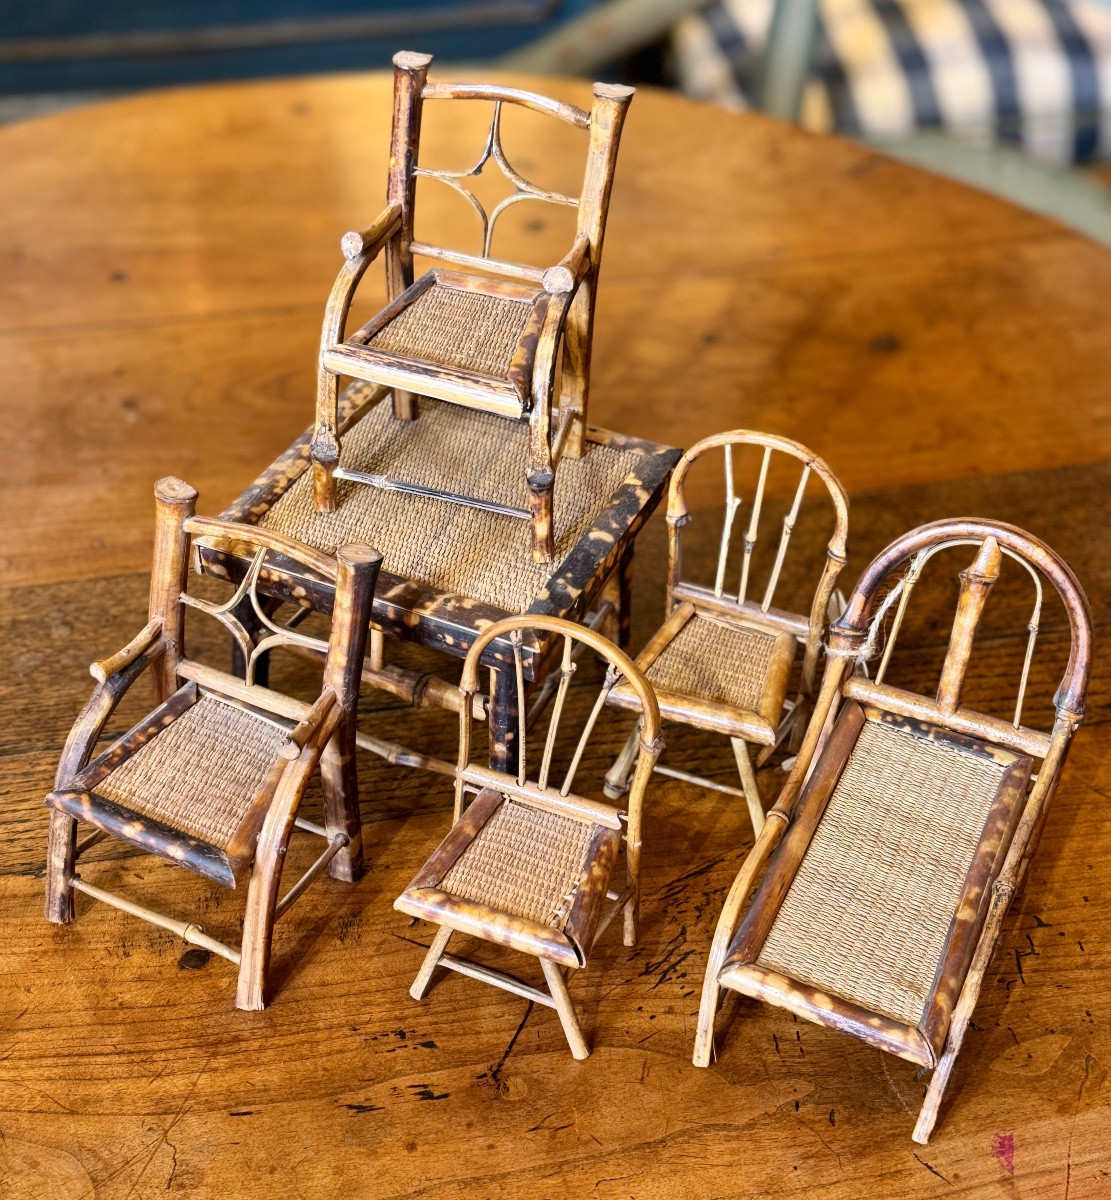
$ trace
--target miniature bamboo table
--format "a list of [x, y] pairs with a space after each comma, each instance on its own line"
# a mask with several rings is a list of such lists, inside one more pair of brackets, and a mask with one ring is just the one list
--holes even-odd
[[[412, 494], [345, 482], [340, 485], [335, 513], [313, 512], [308, 429], [220, 515], [226, 520], [258, 524], [330, 554], [356, 539], [379, 548], [385, 557], [372, 610], [373, 625], [391, 635], [463, 658], [482, 629], [505, 616], [523, 613], [583, 620], [597, 597], [606, 596], [605, 629], [622, 647], [628, 644], [634, 539], [662, 498], [679, 451], [626, 435], [590, 428], [583, 457], [564, 461], [556, 478], [555, 559], [546, 565], [533, 562], [526, 525], [514, 517]], [[446, 485], [458, 492], [477, 493], [492, 488], [507, 501], [523, 484], [519, 464], [527, 428], [518, 422], [421, 398], [415, 421], [394, 421], [387, 389], [353, 383], [341, 400], [342, 465], [368, 473], [407, 473], [417, 486]], [[491, 767], [516, 769], [518, 719], [512, 648], [498, 639], [481, 660], [493, 669], [491, 691], [485, 713], [489, 728]], [[274, 600], [301, 600], [330, 612], [333, 587], [274, 554], [264, 567], [263, 588]], [[428, 681], [382, 665], [379, 651], [372, 650], [363, 681], [420, 703]], [[200, 550], [205, 570], [238, 582], [249, 568], [251, 559], [217, 548]], [[545, 646], [528, 639], [521, 648], [525, 680], [535, 683], [544, 667]], [[440, 704], [450, 708], [455, 697], [446, 688], [438, 689]], [[382, 751], [380, 742], [363, 734], [359, 744]], [[452, 766], [426, 760], [422, 764], [451, 772]], [[469, 449], [464, 457], [452, 452], [461, 442]]]
[[[641, 945], [634, 956], [607, 941], [581, 981], [595, 1054], [583, 1065], [568, 1057], [557, 1022], [526, 1015], [527, 1001], [444, 984], [420, 1007], [406, 996], [422, 938], [389, 906], [450, 825], [453, 798], [444, 780], [364, 756], [369, 871], [353, 890], [321, 887], [280, 925], [277, 994], [266, 1014], [235, 1013], [222, 964], [176, 972], [182, 945], [166, 933], [97, 911], [60, 939], [41, 921], [48, 793], [64, 740], [90, 690], [87, 664], [122, 645], [147, 618], [155, 478], [178, 474], [200, 490], [200, 511], [215, 515], [309, 423], [323, 306], [339, 259], [337, 236], [375, 216], [384, 193], [392, 82], [384, 72], [157, 92], [0, 128], [0, 389], [10, 448], [0, 480], [0, 705], [0, 1022], [0, 1193], [15, 1200], [272, 1198], [277, 1170], [305, 1195], [629, 1197], [815, 1195], [830, 1200], [862, 1196], [1093, 1198], [1107, 1194], [1111, 1100], [1103, 1075], [1111, 1056], [1111, 845], [1106, 818], [1108, 679], [1098, 650], [1089, 705], [1024, 895], [1016, 902], [957, 1071], [959, 1087], [928, 1150], [906, 1137], [907, 1115], [922, 1099], [912, 1068], [771, 1009], [746, 1008], [730, 1054], [706, 1072], [690, 1066], [702, 974], [724, 896], [753, 837], [746, 809], [674, 780], [651, 788], [646, 802]], [[1035, 215], [841, 141], [641, 88], [626, 123], [602, 268], [592, 372], [592, 419], [673, 446], [741, 425], [799, 438], [829, 458], [852, 496], [847, 582], [891, 538], [925, 520], [978, 512], [1043, 535], [1074, 567], [1093, 601], [1098, 648], [1111, 632], [1111, 405], [1110, 252]], [[123, 858], [96, 865], [181, 912], [210, 904], [212, 891], [173, 865]], [[634, 648], [660, 623], [666, 550], [658, 515], [638, 537]], [[591, 94], [586, 82], [505, 79], [579, 104]], [[552, 229], [520, 227], [517, 248], [543, 258], [564, 243]], [[484, 113], [436, 147], [481, 137]], [[436, 751], [451, 754], [457, 723], [445, 719]], [[720, 478], [690, 504], [720, 506]], [[214, 932], [237, 933], [214, 905]], [[762, 772], [765, 797], [780, 777]]]

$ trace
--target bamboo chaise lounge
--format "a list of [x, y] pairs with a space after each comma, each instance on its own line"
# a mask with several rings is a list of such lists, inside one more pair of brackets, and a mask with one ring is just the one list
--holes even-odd
[[[333, 560], [255, 527], [195, 516], [196, 490], [171, 477], [156, 484], [157, 524], [148, 624], [124, 649], [89, 668], [98, 684], [69, 735], [47, 804], [51, 809], [46, 884], [46, 918], [55, 923], [73, 921], [75, 890], [159, 925], [239, 965], [237, 1008], [263, 1008], [274, 923], [325, 868], [338, 880], [353, 881], [363, 872], [361, 824], [355, 763], [355, 718], [370, 609], [381, 557], [367, 546], [345, 546]], [[87, 882], [77, 871], [81, 854], [105, 837], [118, 838], [233, 889], [249, 878], [241, 949], [235, 949], [204, 933], [197, 924], [164, 916]], [[256, 588], [271, 550], [295, 560], [336, 588], [328, 643], [276, 623]], [[189, 556], [201, 540], [253, 551], [252, 565], [227, 603], [218, 605], [187, 593]], [[282, 644], [309, 650], [324, 658], [324, 687], [315, 703], [307, 704], [253, 682], [259, 657]], [[233, 633], [246, 669], [242, 679], [185, 657], [184, 624], [186, 606], [217, 617]], [[124, 694], [149, 669], [159, 706], [93, 759], [102, 729]], [[323, 837], [327, 847], [280, 900], [279, 887], [288, 843], [295, 829]], [[324, 796], [324, 828], [297, 816], [305, 789], [319, 766]], [[267, 631], [256, 646], [239, 617], [248, 606]], [[93, 832], [78, 844], [78, 823], [93, 826]]]
[[[1036, 847], [1072, 736], [1083, 717], [1091, 648], [1090, 618], [1085, 594], [1067, 566], [1046, 544], [1016, 528], [987, 520], [940, 521], [905, 534], [882, 552], [863, 573], [842, 617], [830, 630], [827, 663], [812, 718], [794, 766], [729, 894], [713, 939], [700, 1008], [694, 1063], [706, 1067], [712, 1055], [714, 1018], [721, 989], [732, 989], [842, 1031], [933, 1071], [913, 1137], [927, 1142], [1013, 896]], [[961, 706], [962, 686], [983, 608], [1006, 560], [1017, 562], [1033, 579], [1035, 595], [1013, 721]], [[935, 697], [885, 684], [884, 675], [916, 581], [927, 561], [942, 550], [973, 546], [973, 563], [960, 573], [959, 599]], [[1055, 719], [1049, 734], [1021, 723], [1042, 606], [1042, 579], [1056, 588], [1069, 618], [1070, 654], [1062, 681], [1054, 696]], [[887, 620], [891, 628], [874, 680], [862, 671]]]
[[[316, 416], [311, 449], [315, 508], [321, 513], [335, 510], [339, 479], [482, 508], [531, 521], [533, 557], [544, 562], [553, 560], [553, 495], [555, 472], [561, 457], [578, 458], [586, 452], [587, 399], [595, 298], [607, 213], [621, 131], [633, 88], [596, 83], [591, 112], [538, 95], [501, 86], [427, 81], [430, 56], [401, 52], [395, 56], [394, 114], [386, 208], [368, 229], [343, 236], [345, 261], [328, 300], [322, 331]], [[527, 506], [345, 467], [340, 460], [340, 423], [337, 413], [339, 376], [347, 376], [392, 389], [395, 419], [414, 420], [417, 394], [527, 423]], [[502, 146], [501, 121], [504, 105], [516, 105], [557, 119], [587, 133], [586, 168], [579, 197], [539, 188], [510, 165]], [[563, 260], [546, 268], [495, 258], [490, 249], [497, 220], [507, 208], [524, 201], [572, 206], [576, 211], [576, 236]], [[428, 100], [490, 101], [494, 108], [485, 145], [473, 167], [460, 171], [435, 170], [418, 162], [423, 104]], [[414, 215], [417, 178], [435, 179], [451, 187], [472, 205], [481, 225], [481, 252], [476, 254], [414, 240]], [[349, 337], [344, 332], [353, 296], [368, 266], [384, 250], [389, 304]], [[491, 160], [515, 189], [488, 214], [469, 184]], [[414, 255], [439, 264], [414, 281]]]
[[[636, 944], [643, 796], [658, 750], [658, 714], [651, 689], [628, 656], [596, 632], [562, 619], [525, 616], [503, 620], [485, 631], [466, 657], [460, 684], [462, 699], [454, 826], [394, 904], [401, 911], [440, 926], [410, 991], [415, 1000], [423, 998], [438, 964], [556, 1009], [574, 1058], [586, 1058], [590, 1052], [575, 1015], [564, 975], [586, 965], [592, 945], [615, 917], [623, 913], [625, 946]], [[570, 790], [608, 693], [622, 676], [642, 699], [645, 717], [626, 812]], [[481, 652], [496, 639], [508, 639], [514, 651], [519, 697], [519, 769], [512, 775], [472, 761], [469, 701], [475, 692]], [[542, 753], [536, 764], [526, 752], [527, 708], [521, 656], [522, 640], [539, 635], [563, 635], [560, 674]], [[584, 724], [561, 785], [549, 781], [558, 731], [574, 669], [575, 645], [587, 645], [607, 664], [605, 679]], [[539, 958], [549, 991], [543, 991], [512, 976], [445, 953], [450, 938], [457, 932], [498, 943]], [[624, 857], [624, 880], [610, 886]]]
[[[683, 455], [672, 476], [668, 502], [669, 558], [665, 621], [635, 660], [652, 685], [663, 718], [729, 736], [741, 781], [740, 789], [659, 763], [656, 772], [745, 799], [757, 835], [765, 820], [749, 746], [760, 747], [759, 766], [792, 728], [802, 729], [815, 681], [818, 657], [838, 576], [846, 560], [848, 502], [843, 488], [826, 463], [797, 441], [738, 429], [704, 438]], [[723, 451], [726, 501], [713, 587], [698, 584], [684, 573], [682, 528], [692, 519], [684, 492], [689, 470], [701, 457], [720, 447]], [[807, 615], [773, 608], [772, 604], [807, 487], [816, 476], [833, 506], [834, 526]], [[762, 593], [757, 591], [753, 563], [769, 470], [775, 454], [802, 466]], [[737, 589], [732, 593], [725, 587], [733, 534], [743, 504], [735, 484], [734, 450], [748, 446], [763, 450], [743, 533]], [[624, 790], [638, 734], [636, 728], [606, 777], [606, 796], [616, 800]], [[637, 694], [622, 683], [610, 693], [608, 704], [639, 710]], [[793, 701], [787, 696], [792, 668], [802, 646], [800, 691]]]

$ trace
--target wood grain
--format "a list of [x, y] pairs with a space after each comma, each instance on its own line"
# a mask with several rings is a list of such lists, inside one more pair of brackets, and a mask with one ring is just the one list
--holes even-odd
[[[349, 1194], [354, 1197], [721, 1196], [853, 1200], [862, 1195], [1098, 1200], [1110, 1191], [1111, 828], [1108, 823], [1110, 679], [1097, 657], [1087, 711], [1030, 874], [1006, 922], [934, 1141], [921, 1149], [906, 1134], [924, 1089], [910, 1066], [764, 1005], [729, 999], [731, 1053], [708, 1072], [690, 1066], [701, 979], [717, 915], [751, 837], [746, 811], [672, 780], [653, 783], [645, 809], [640, 942], [631, 952], [607, 936], [570, 988], [595, 1051], [586, 1065], [571, 1061], [555, 1014], [453, 975], [415, 1006], [406, 991], [432, 933], [391, 910], [392, 902], [452, 823], [450, 782], [359, 755], [367, 875], [355, 886], [323, 881], [277, 927], [273, 1003], [264, 1014], [231, 1011], [233, 980], [221, 962], [177, 971], [184, 947], [169, 935], [79, 898], [77, 924], [57, 932], [40, 919], [48, 792], [67, 729], [91, 690], [86, 664], [119, 648], [146, 620], [155, 477], [185, 476], [217, 512], [310, 423], [318, 326], [342, 231], [364, 228], [380, 209], [390, 115], [388, 77], [339, 76], [165, 92], [0, 129], [0, 396], [17, 435], [0, 481], [0, 703], [0, 1028], [0, 1194], [22, 1200], [208, 1197]], [[798, 437], [826, 456], [852, 493], [849, 582], [876, 550], [919, 522], [967, 513], [1002, 518], [1044, 537], [1074, 566], [1093, 603], [1098, 646], [1111, 630], [1111, 440], [1108, 252], [1035, 217], [849, 145], [641, 90], [624, 133], [595, 328], [590, 415], [596, 423], [675, 445], [740, 424]], [[237, 939], [238, 898], [173, 867], [102, 845], [89, 852], [89, 869], [142, 902], [200, 915], [215, 934]], [[1024, 641], [1004, 639], [1026, 616], [1003, 567], [969, 665], [962, 701], [1010, 718]], [[453, 758], [455, 714], [413, 710], [381, 692], [363, 697], [359, 723], [379, 736]], [[640, 535], [631, 645], [638, 649], [663, 616], [665, 532], [659, 519]], [[949, 629], [908, 619], [888, 679], [909, 687], [936, 684]], [[670, 749], [723, 781], [736, 773], [728, 745], [711, 734], [676, 729]], [[1063, 670], [1063, 614], [1046, 611], [1030, 691]], [[319, 667], [276, 657], [272, 686], [309, 699], [319, 691]], [[607, 711], [589, 771], [599, 779], [626, 736], [628, 715]], [[562, 230], [517, 227], [513, 253], [542, 260], [565, 246]], [[423, 137], [446, 154], [456, 136], [473, 145], [484, 116], [436, 133], [431, 105]], [[951, 615], [953, 594], [924, 576], [914, 609]], [[806, 593], [805, 552], [785, 565], [781, 602]], [[691, 522], [688, 554], [713, 556], [719, 524]], [[116, 736], [150, 705], [141, 684], [106, 730]], [[588, 84], [517, 81], [583, 105]], [[290, 871], [308, 866], [316, 846], [294, 836]], [[190, 625], [191, 654], [225, 654]], [[719, 504], [718, 484], [695, 491], [692, 507]], [[794, 537], [820, 552], [804, 511]], [[405, 645], [398, 660], [418, 670], [423, 651]], [[772, 794], [783, 776], [763, 770], [761, 790]], [[460, 221], [448, 198], [430, 215]], [[303, 812], [320, 819], [317, 787]]]

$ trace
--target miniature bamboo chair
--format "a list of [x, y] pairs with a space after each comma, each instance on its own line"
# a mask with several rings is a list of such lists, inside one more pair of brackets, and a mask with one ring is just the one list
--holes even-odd
[[[460, 684], [462, 699], [454, 826], [394, 905], [398, 910], [440, 926], [410, 991], [414, 999], [422, 1000], [438, 964], [556, 1009], [574, 1058], [583, 1059], [590, 1054], [567, 991], [566, 972], [586, 966], [590, 948], [618, 913], [624, 913], [624, 945], [633, 946], [637, 937], [642, 799], [658, 751], [659, 714], [650, 688], [628, 656], [596, 632], [564, 619], [526, 616], [504, 619], [486, 629], [467, 654]], [[622, 675], [642, 699], [645, 717], [626, 813], [575, 793], [570, 789], [607, 696]], [[516, 671], [519, 721], [519, 769], [512, 775], [472, 762], [470, 704], [483, 651], [496, 639], [510, 639]], [[530, 779], [526, 767], [527, 706], [522, 661], [522, 635], [538, 633], [563, 635], [560, 679], [535, 780]], [[577, 642], [592, 648], [607, 664], [605, 679], [584, 726], [562, 783], [557, 788], [549, 779], [560, 720], [575, 667], [573, 655]], [[454, 931], [464, 933], [538, 956], [549, 990], [543, 991], [511, 976], [444, 953]], [[613, 890], [609, 887], [623, 843], [626, 882]], [[464, 812], [464, 797], [475, 795]]]
[[[694, 1063], [709, 1065], [718, 995], [722, 987], [759, 998], [934, 1071], [913, 1136], [926, 1144], [1011, 901], [1038, 841], [1073, 732], [1082, 720], [1091, 649], [1090, 617], [1084, 592], [1065, 563], [1039, 540], [1014, 527], [986, 520], [935, 521], [901, 537], [874, 559], [859, 581], [842, 618], [831, 628], [827, 663], [816, 706], [793, 770], [729, 893], [713, 939], [700, 1008]], [[1004, 557], [1018, 562], [1033, 578], [1036, 592], [1012, 722], [961, 706], [961, 690], [978, 623]], [[927, 560], [946, 547], [975, 546], [974, 562], [960, 574], [959, 598], [936, 697], [930, 698], [882, 682], [914, 586]], [[1056, 718], [1050, 734], [1022, 725], [1022, 713], [1042, 607], [1042, 576], [1058, 590], [1071, 626], [1070, 658], [1055, 700]], [[888, 617], [892, 625], [874, 681], [861, 671]], [[767, 868], [742, 921], [742, 907], [766, 862]], [[882, 584], [893, 585], [877, 604]]]
[[[47, 805], [51, 808], [45, 914], [52, 923], [72, 922], [76, 890], [159, 925], [239, 965], [237, 1008], [262, 1009], [274, 924], [323, 869], [345, 882], [357, 879], [363, 871], [361, 824], [355, 766], [355, 718], [370, 609], [381, 557], [367, 546], [346, 546], [331, 559], [263, 529], [195, 516], [196, 490], [171, 477], [156, 484], [157, 527], [148, 624], [124, 649], [89, 668], [98, 684], [68, 738]], [[88, 883], [76, 871], [83, 852], [109, 835], [170, 860], [232, 889], [250, 872], [241, 950], [228, 947], [193, 924], [162, 915]], [[326, 643], [274, 623], [256, 591], [268, 549], [279, 552], [335, 583], [336, 592], [330, 640]], [[187, 594], [189, 545], [200, 539], [255, 548], [254, 562], [230, 600], [220, 606]], [[252, 682], [259, 657], [282, 644], [325, 652], [324, 687], [311, 706]], [[214, 616], [231, 630], [246, 663], [244, 680], [185, 657], [184, 618], [187, 605]], [[90, 762], [102, 729], [124, 693], [150, 667], [159, 706]], [[325, 838], [327, 848], [282, 899], [278, 893], [287, 846], [294, 828]], [[297, 817], [304, 791], [319, 764], [324, 795], [325, 827]], [[256, 646], [238, 616], [248, 603], [267, 634]], [[78, 822], [94, 826], [94, 833], [77, 843]]]
[[[765, 818], [748, 745], [764, 747], [756, 765], [760, 765], [795, 724], [800, 730], [805, 720], [805, 700], [812, 694], [819, 652], [838, 576], [846, 560], [847, 494], [826, 463], [800, 444], [784, 437], [740, 430], [710, 436], [688, 450], [677, 465], [671, 481], [668, 505], [669, 563], [665, 621], [637, 658], [637, 665], [653, 686], [663, 718], [730, 736], [741, 783], [740, 789], [657, 763], [658, 773], [745, 799], [757, 835]], [[817, 476], [829, 491], [836, 523], [808, 616], [772, 607], [793, 530], [812, 474]], [[719, 446], [723, 450], [726, 505], [713, 588], [699, 585], [683, 577], [682, 529], [691, 519], [683, 491], [687, 474], [694, 461]], [[757, 602], [751, 572], [769, 468], [775, 453], [795, 458], [803, 465], [791, 506], [784, 518], [775, 558], [761, 599]], [[724, 586], [734, 527], [743, 503], [735, 488], [733, 450], [740, 445], [764, 448], [747, 524], [742, 537], [742, 559], [737, 592], [730, 594]], [[638, 732], [636, 728], [606, 778], [605, 794], [614, 801], [624, 792]], [[798, 645], [802, 644], [801, 692], [793, 702], [786, 697]], [[633, 710], [640, 708], [636, 694], [625, 685], [617, 686], [607, 702]]]
[[[349, 233], [341, 240], [345, 261], [328, 300], [322, 331], [315, 431], [311, 447], [315, 509], [324, 513], [335, 510], [337, 478], [438, 498], [531, 520], [533, 556], [539, 562], [553, 559], [553, 476], [561, 456], [580, 457], [584, 450], [594, 305], [607, 213], [622, 126], [633, 88], [596, 83], [591, 112], [534, 94], [496, 85], [427, 83], [430, 56], [403, 52], [395, 56], [394, 118], [386, 208], [367, 231]], [[394, 416], [405, 421], [416, 417], [415, 393], [529, 422], [526, 509], [341, 467], [337, 423], [338, 377], [344, 375], [392, 388]], [[547, 114], [589, 133], [584, 185], [578, 198], [544, 190], [522, 176], [507, 160], [501, 142], [501, 112], [507, 103]], [[522, 201], [542, 201], [577, 208], [577, 234], [567, 256], [549, 269], [500, 260], [490, 253], [496, 220], [509, 207]], [[475, 165], [464, 171], [435, 170], [417, 163], [423, 101], [447, 99], [484, 100], [494, 105], [487, 141]], [[482, 251], [476, 255], [413, 240], [416, 179], [436, 179], [452, 187], [472, 205], [481, 221]], [[355, 290], [368, 266], [385, 249], [389, 305], [359, 330], [345, 339], [345, 324]], [[492, 159], [516, 190], [488, 213], [467, 185]], [[453, 269], [434, 268], [414, 282], [413, 255], [428, 257]], [[561, 396], [553, 395], [562, 356]]]

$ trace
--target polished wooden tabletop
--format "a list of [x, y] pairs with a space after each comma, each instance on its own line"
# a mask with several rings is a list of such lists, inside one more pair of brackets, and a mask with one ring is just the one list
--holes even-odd
[[[373, 74], [167, 91], [0, 129], [0, 400], [9, 447], [0, 477], [0, 1195], [45, 1196], [1069, 1196], [1111, 1195], [1111, 829], [1105, 809], [1108, 678], [1098, 663], [1098, 633], [1107, 630], [1111, 459], [1111, 253], [1030, 214], [850, 145], [643, 89], [632, 104], [617, 174], [596, 321], [591, 420], [673, 446], [734, 425], [799, 437], [830, 461], [853, 495], [848, 580], [884, 542], [913, 523], [966, 513], [1014, 520], [1044, 537], [1070, 560], [1088, 589], [1098, 625], [1090, 723], [1080, 732], [1036, 862], [1010, 917], [932, 1143], [909, 1140], [923, 1086], [906, 1063], [744, 1001], [716, 1066], [700, 1072], [689, 1063], [706, 951], [718, 911], [752, 833], [720, 798], [671, 781], [652, 785], [647, 828], [643, 941], [626, 952], [614, 938], [574, 986], [595, 1055], [578, 1065], [567, 1054], [557, 1023], [525, 1001], [450, 979], [414, 1005], [406, 992], [427, 934], [389, 907], [450, 821], [446, 783], [368, 759], [362, 763], [369, 873], [357, 886], [323, 885], [280, 928], [280, 987], [265, 1014], [235, 1013], [233, 977], [219, 961], [179, 971], [182, 946], [169, 935], [102, 907], [51, 928], [40, 918], [46, 815], [41, 805], [67, 731], [91, 684], [84, 666], [124, 644], [144, 621], [154, 479], [175, 473], [196, 485], [202, 511], [220, 510], [311, 421], [318, 328], [345, 229], [364, 227], [381, 209], [388, 149], [389, 78]], [[192, 905], [233, 932], [241, 902], [167, 865], [108, 851], [105, 868], [122, 889], [177, 912]], [[432, 112], [426, 129], [426, 161], [467, 166], [482, 147], [477, 105]], [[507, 150], [521, 170], [575, 190], [573, 144], [507, 130]], [[384, 737], [423, 740], [450, 757], [454, 721], [370, 701]], [[633, 643], [660, 618], [663, 540], [656, 520], [643, 535]], [[555, 261], [566, 231], [531, 213], [507, 232], [503, 255]], [[454, 196], [421, 196], [421, 221], [469, 231]], [[517, 81], [583, 104], [587, 86], [567, 81]], [[383, 296], [381, 276], [367, 277], [366, 307]]]

